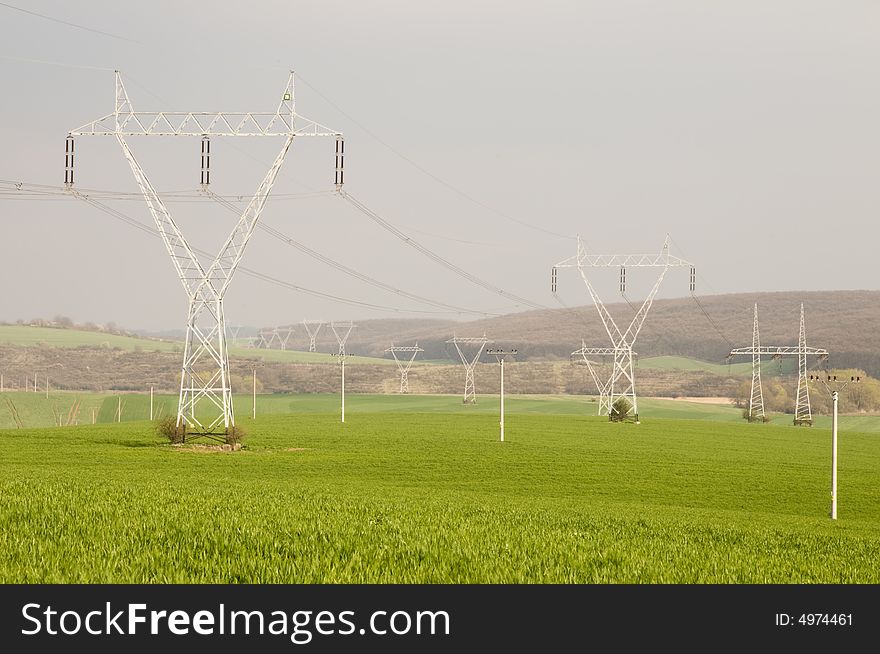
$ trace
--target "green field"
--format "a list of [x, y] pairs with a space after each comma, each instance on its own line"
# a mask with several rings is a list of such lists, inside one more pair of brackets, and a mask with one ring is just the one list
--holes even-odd
[[497, 405], [485, 397], [477, 407], [463, 407], [455, 397], [386, 397], [350, 396], [344, 426], [335, 414], [335, 396], [258, 398], [258, 419], [238, 418], [249, 433], [246, 450], [232, 453], [198, 451], [161, 443], [149, 422], [1, 431], [0, 582], [509, 582], [880, 582], [880, 487], [876, 482], [880, 456], [880, 436], [843, 430], [840, 449], [840, 521], [829, 521], [829, 440], [827, 430], [721, 421], [655, 417], [684, 403], [658, 400], [646, 404], [656, 415], [638, 425], [609, 424], [605, 419], [564, 414], [584, 403], [548, 398], [512, 398], [505, 443], [498, 443]]
[[[115, 348], [132, 351], [136, 350], [172, 352], [182, 351], [183, 345], [182, 341], [152, 339], [115, 335], [99, 332], [55, 328], [14, 325], [0, 325], [0, 344], [27, 346], [47, 345], [53, 347], [71, 348], [76, 347], [92, 347]], [[309, 363], [325, 363], [332, 360], [329, 353], [296, 351], [292, 350], [258, 349], [242, 347], [230, 347], [229, 352], [232, 359], [258, 359], [270, 362]], [[366, 364], [395, 365], [394, 359], [389, 358], [352, 356], [348, 360], [348, 364]], [[427, 362], [417, 360], [413, 365], [422, 365]]]
[[0, 343], [13, 345], [32, 346], [43, 344], [54, 347], [76, 347], [87, 346], [113, 348], [129, 350], [141, 349], [147, 351], [174, 351], [182, 348], [182, 343], [176, 341], [147, 339], [116, 335], [99, 332], [54, 328], [11, 325], [0, 325]]
[[[149, 395], [130, 393], [117, 394], [60, 392], [50, 392], [49, 400], [41, 393], [9, 392], [0, 394], [0, 429], [14, 428], [15, 424], [6, 401], [11, 400], [17, 409], [25, 428], [50, 427], [57, 424], [57, 416], [66, 417], [73, 403], [80, 401], [79, 424], [91, 424], [93, 408], [96, 423], [115, 423], [120, 403], [122, 410], [122, 422], [149, 420]], [[349, 394], [346, 398], [347, 416], [363, 413], [452, 413], [467, 415], [496, 415], [498, 411], [498, 396], [479, 395], [477, 405], [462, 405], [459, 395], [395, 395]], [[735, 423], [742, 423], [742, 410], [730, 405], [702, 403], [655, 398], [643, 398], [638, 401], [642, 419], [677, 419]], [[511, 414], [594, 416], [597, 409], [596, 398], [566, 395], [509, 395], [506, 399], [506, 411]], [[336, 394], [257, 395], [258, 415], [309, 414], [331, 414], [339, 411], [340, 399]], [[841, 429], [866, 433], [880, 432], [880, 415], [845, 415], [840, 418]], [[177, 395], [156, 394], [154, 398], [154, 417], [160, 417], [176, 410]], [[251, 396], [237, 393], [234, 398], [236, 416], [251, 416], [253, 407]], [[791, 414], [772, 413], [772, 424], [782, 426], [791, 425]], [[830, 416], [815, 416], [815, 429], [830, 429]]]

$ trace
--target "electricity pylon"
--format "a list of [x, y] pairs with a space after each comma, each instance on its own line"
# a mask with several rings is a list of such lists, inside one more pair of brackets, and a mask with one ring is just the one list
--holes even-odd
[[[408, 393], [408, 373], [418, 353], [425, 351], [416, 344], [415, 346], [392, 346], [384, 351], [387, 353], [390, 352], [397, 364], [401, 376], [400, 381], [400, 393], [404, 394]], [[411, 353], [411, 357], [402, 359], [398, 357], [398, 353]]]
[[309, 352], [316, 352], [316, 342], [317, 336], [323, 324], [321, 321], [313, 321], [303, 320], [302, 322], [306, 330], [309, 337]]
[[[481, 337], [455, 337], [445, 342], [454, 344], [462, 362], [465, 367], [465, 387], [463, 401], [464, 404], [476, 404], [476, 398], [474, 376], [474, 370], [486, 345], [492, 342], [484, 335]], [[462, 348], [462, 345], [466, 346], [473, 345], [477, 346], [473, 356], [466, 356], [465, 352]]]
[[[336, 138], [336, 189], [342, 186], [341, 133], [295, 114], [294, 95], [294, 76], [291, 72], [275, 113], [234, 112], [135, 112], [118, 71], [115, 76], [115, 105], [112, 113], [70, 131], [67, 138], [65, 161], [65, 185], [73, 190], [73, 136], [111, 136], [116, 138], [152, 215], [189, 300], [186, 341], [184, 349], [177, 419], [177, 425], [196, 435], [217, 435], [225, 433], [234, 423], [223, 299], [294, 139], [299, 136], [332, 137]], [[126, 142], [128, 136], [187, 136], [201, 138], [201, 181], [204, 186], [210, 183], [210, 137], [280, 137], [283, 143], [272, 165], [216, 257], [207, 266], [201, 263]], [[203, 414], [196, 409], [204, 399], [217, 414]]]
[[[570, 357], [573, 363], [586, 366], [596, 386], [599, 393], [599, 400], [598, 415], [608, 415], [611, 409], [610, 398], [610, 393], [611, 377], [604, 379], [601, 377], [595, 367], [598, 363], [590, 360], [589, 356], [610, 356], [614, 357], [616, 353], [614, 348], [591, 347], [587, 347], [582, 339], [582, 347], [571, 353]], [[634, 352], [632, 356], [638, 356]]]
[[[293, 327], [288, 327], [283, 330], [276, 328], [276, 333], [280, 344], [280, 348], [283, 352], [286, 350], [291, 337], [293, 336], [294, 331]], [[282, 336], [282, 331], [284, 332]]]
[[505, 429], [505, 409], [504, 400], [505, 396], [504, 389], [504, 362], [507, 357], [515, 357], [518, 351], [517, 349], [505, 350], [498, 348], [491, 348], [486, 350], [486, 353], [495, 357], [499, 364], [500, 370], [500, 441], [504, 443]]
[[[638, 422], [638, 410], [633, 361], [633, 346], [643, 325], [661, 284], [669, 269], [673, 267], [690, 267], [690, 291], [694, 293], [695, 281], [695, 270], [692, 264], [669, 253], [669, 236], [665, 239], [662, 249], [658, 254], [604, 255], [588, 255], [580, 237], [577, 237], [577, 254], [558, 263], [552, 268], [551, 289], [556, 296], [557, 288], [557, 269], [573, 267], [577, 269], [595, 305], [612, 345], [609, 349], [613, 358], [613, 369], [607, 385], [607, 403], [609, 419], [613, 418], [616, 401], [621, 398], [628, 400], [627, 412], [617, 418], [634, 417]], [[600, 268], [615, 267], [620, 269], [620, 292], [625, 298], [626, 288], [626, 268], [631, 267], [653, 267], [662, 269], [653, 287], [625, 330], [620, 329], [596, 291], [586, 272], [586, 268]]]
[[811, 426], [813, 422], [808, 388], [807, 363], [807, 356], [815, 356], [822, 360], [827, 359], [829, 355], [828, 349], [809, 347], [806, 343], [804, 312], [803, 304], [801, 304], [800, 313], [800, 324], [798, 346], [756, 346], [741, 348], [736, 348], [730, 351], [728, 359], [735, 356], [748, 355], [753, 357], [753, 363], [755, 356], [768, 355], [774, 358], [780, 358], [786, 356], [798, 356], [798, 386], [795, 410], [794, 425], [799, 426], [803, 425]]
[[338, 343], [338, 352], [332, 356], [337, 356], [341, 366], [341, 422], [345, 423], [345, 363], [348, 356], [345, 348], [346, 342], [352, 331], [355, 326], [351, 321], [344, 323], [335, 323], [331, 321], [330, 325]]
[[756, 421], [763, 421], [765, 416], [761, 377], [761, 362], [758, 312], [757, 303], [755, 303], [754, 310], [752, 368], [752, 377], [748, 418], [749, 422]]

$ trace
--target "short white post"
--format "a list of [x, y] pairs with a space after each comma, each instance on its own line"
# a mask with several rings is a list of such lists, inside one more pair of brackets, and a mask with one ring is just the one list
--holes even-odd
[[831, 520], [837, 520], [837, 470], [838, 466], [837, 462], [838, 458], [838, 390], [832, 391], [832, 402], [833, 406], [832, 419], [832, 484], [831, 495], [832, 499], [831, 508]]
[[119, 395], [118, 398], [117, 418], [117, 422], [121, 424], [121, 395]]
[[46, 377], [46, 399], [49, 399], [49, 377], [47, 372]]
[[345, 421], [345, 359], [345, 355], [342, 356], [341, 367], [342, 374], [341, 381], [341, 422], [344, 423]]
[[256, 368], [254, 367], [252, 368], [253, 378], [253, 394], [252, 413], [252, 417], [255, 421], [256, 417]]
[[154, 418], [154, 388], [151, 384], [150, 391], [150, 420], [152, 421]]

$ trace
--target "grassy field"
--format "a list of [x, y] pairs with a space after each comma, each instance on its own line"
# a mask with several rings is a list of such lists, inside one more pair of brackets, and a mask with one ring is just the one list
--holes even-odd
[[173, 351], [177, 349], [182, 349], [182, 343], [175, 341], [145, 339], [97, 332], [66, 329], [12, 325], [0, 325], [0, 343], [15, 345], [31, 346], [43, 344], [55, 347], [73, 347], [88, 346], [125, 349], [132, 350], [138, 348], [148, 351]]
[[[390, 398], [382, 413], [366, 411], [369, 398], [352, 396], [344, 426], [330, 410], [333, 397], [275, 398], [270, 402], [296, 408], [297, 414], [271, 414], [259, 415], [256, 423], [241, 416], [239, 422], [250, 432], [246, 450], [233, 453], [208, 452], [161, 444], [148, 422], [1, 431], [0, 582], [880, 582], [880, 490], [875, 479], [880, 460], [880, 436], [846, 431], [840, 442], [840, 521], [829, 521], [829, 440], [825, 431], [711, 420], [647, 419], [640, 425], [616, 425], [599, 418], [538, 412], [540, 405], [563, 411], [567, 403], [549, 398], [513, 399], [505, 443], [499, 443], [494, 401], [464, 408], [452, 397]], [[659, 410], [680, 403], [657, 401]]]
[[[91, 424], [93, 413], [96, 423], [114, 423], [121, 403], [123, 422], [149, 420], [149, 395], [133, 394], [51, 392], [49, 400], [41, 393], [7, 392], [0, 395], [0, 429], [14, 428], [15, 424], [6, 401], [11, 400], [17, 409], [25, 428], [50, 427], [57, 424], [57, 416], [66, 417], [75, 401], [80, 403], [79, 424]], [[477, 405], [462, 405], [459, 395], [395, 395], [349, 394], [346, 398], [347, 415], [386, 413], [449, 413], [465, 415], [498, 415], [498, 396], [479, 395]], [[642, 420], [676, 419], [734, 423], [742, 423], [742, 411], [731, 405], [713, 404], [657, 398], [643, 398], [638, 401]], [[592, 417], [597, 411], [596, 398], [566, 395], [508, 395], [505, 404], [506, 412], [512, 414], [550, 415]], [[340, 398], [337, 394], [257, 395], [258, 415], [311, 414], [330, 414], [339, 412]], [[840, 416], [841, 430], [867, 433], [880, 432], [880, 416], [874, 415]], [[154, 398], [154, 417], [160, 417], [176, 410], [177, 395], [156, 394]], [[251, 416], [252, 400], [248, 394], [236, 394], [234, 398], [236, 416]], [[772, 425], [786, 426], [791, 424], [791, 414], [772, 414]], [[815, 416], [815, 429], [830, 429], [830, 416]], [[752, 425], [757, 430], [763, 425]]]
[[[132, 351], [137, 349], [145, 351], [182, 352], [183, 341], [159, 340], [115, 335], [98, 332], [54, 328], [13, 325], [0, 325], [0, 344], [26, 346], [47, 345], [53, 347], [93, 347], [116, 348]], [[280, 362], [325, 363], [331, 359], [327, 352], [305, 352], [293, 350], [257, 349], [241, 347], [230, 347], [229, 351], [231, 358], [259, 359], [270, 362]], [[365, 364], [396, 365], [393, 359], [387, 358], [351, 356], [347, 364]], [[422, 365], [428, 362], [416, 360], [413, 365]]]

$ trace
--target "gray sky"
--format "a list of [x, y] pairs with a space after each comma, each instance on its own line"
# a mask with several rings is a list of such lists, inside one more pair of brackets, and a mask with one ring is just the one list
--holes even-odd
[[[291, 67], [306, 81], [297, 85], [297, 112], [346, 133], [346, 187], [354, 196], [436, 252], [498, 286], [551, 307], [549, 266], [574, 253], [574, 241], [522, 226], [497, 212], [560, 234], [584, 234], [592, 252], [655, 251], [669, 231], [676, 252], [697, 264], [703, 293], [765, 290], [880, 289], [875, 263], [880, 156], [880, 6], [876, 2], [799, 0], [494, 2], [476, 0], [341, 2], [61, 2], [16, 0], [13, 5], [123, 38], [119, 39], [0, 7], [0, 178], [61, 186], [66, 131], [112, 111], [113, 76], [107, 69], [122, 69], [133, 105], [138, 110], [273, 110]], [[185, 320], [184, 294], [160, 242], [76, 200], [21, 201], [1, 196], [3, 279], [0, 320], [58, 315], [149, 329], [181, 328]], [[501, 313], [514, 310], [512, 302], [470, 284], [401, 244], [337, 197], [301, 195], [332, 188], [332, 140], [296, 142], [263, 217], [266, 223], [336, 260], [402, 289], [455, 305]], [[408, 301], [343, 275], [258, 231], [245, 256], [245, 266], [307, 288], [399, 309], [412, 317], [437, 308]], [[231, 323], [266, 325], [309, 318], [342, 319], [399, 315], [333, 303], [237, 275], [226, 299]], [[220, 194], [253, 193], [281, 140], [214, 140], [213, 189]], [[157, 188], [165, 191], [197, 188], [199, 139], [132, 139], [131, 144]], [[117, 145], [108, 138], [78, 138], [77, 183], [79, 187], [134, 192], [138, 189]], [[206, 201], [170, 205], [194, 245], [214, 250], [233, 227], [235, 216]], [[560, 275], [561, 294], [568, 304], [586, 303], [586, 292], [571, 272]], [[111, 206], [151, 225], [145, 204], [137, 197]], [[398, 153], [494, 210], [479, 207], [416, 169]], [[663, 296], [686, 295], [687, 273], [668, 276]], [[600, 286], [613, 298], [617, 270], [602, 276]], [[633, 295], [650, 282], [633, 274]]]

